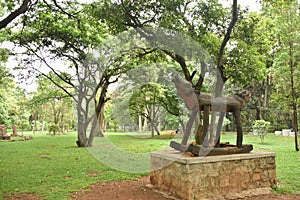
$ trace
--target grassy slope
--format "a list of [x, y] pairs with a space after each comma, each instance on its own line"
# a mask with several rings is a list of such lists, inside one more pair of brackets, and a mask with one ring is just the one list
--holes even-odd
[[[22, 142], [0, 142], [0, 166], [1, 170], [0, 175], [0, 191], [5, 194], [26, 192], [39, 194], [47, 199], [67, 199], [71, 191], [76, 191], [95, 182], [130, 179], [138, 177], [146, 174], [134, 174], [117, 171], [103, 165], [97, 160], [84, 148], [77, 148], [75, 145], [76, 136], [72, 134], [53, 137], [42, 135], [35, 135], [33, 140]], [[300, 193], [300, 154], [294, 151], [293, 138], [270, 135], [266, 136], [265, 144], [260, 144], [259, 136], [245, 135], [244, 139], [244, 143], [250, 143], [254, 145], [256, 151], [263, 151], [267, 148], [277, 153], [276, 161], [277, 167], [277, 177], [279, 181], [279, 185], [276, 190], [283, 193]], [[119, 145], [121, 149], [134, 152], [146, 152], [153, 151], [168, 146], [170, 140], [163, 140], [143, 139], [126, 135], [116, 134], [111, 134], [107, 136], [113, 143]], [[232, 134], [222, 135], [222, 141], [229, 141], [234, 144], [235, 136]]]

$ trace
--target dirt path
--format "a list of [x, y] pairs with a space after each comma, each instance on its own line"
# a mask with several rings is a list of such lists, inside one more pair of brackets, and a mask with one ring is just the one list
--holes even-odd
[[82, 190], [73, 194], [72, 200], [106, 200], [110, 199], [123, 200], [170, 200], [170, 197], [166, 196], [165, 194], [161, 194], [155, 191], [151, 188], [150, 184], [149, 177], [142, 177], [142, 178], [130, 181], [117, 181], [105, 183], [101, 183], [95, 184], [89, 187], [88, 191], [86, 192]]
[[[72, 200], [106, 200], [110, 199], [123, 200], [169, 200], [171, 199], [180, 200], [180, 198], [172, 196], [166, 193], [159, 193], [152, 188], [150, 184], [149, 177], [145, 177], [131, 181], [118, 181], [106, 183], [100, 183], [92, 185], [87, 191], [82, 190], [73, 194]], [[242, 200], [300, 200], [300, 196], [294, 195], [262, 195], [258, 196], [249, 198], [245, 198]]]
[[[171, 200], [169, 199], [177, 200], [181, 200], [180, 198], [172, 196], [166, 193], [160, 193], [156, 191], [152, 188], [150, 184], [149, 177], [144, 177], [135, 180], [127, 181], [118, 181], [103, 183], [99, 183], [92, 185], [87, 189], [83, 189], [79, 191], [72, 194], [71, 200]], [[294, 195], [262, 195], [249, 198], [243, 198], [243, 200], [300, 200], [300, 196]], [[40, 198], [31, 194], [19, 194], [11, 196], [8, 200], [40, 200]]]

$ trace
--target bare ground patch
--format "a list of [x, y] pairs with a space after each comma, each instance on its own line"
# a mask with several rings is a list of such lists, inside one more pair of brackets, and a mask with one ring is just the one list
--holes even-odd
[[39, 200], [43, 199], [39, 196], [35, 194], [27, 193], [23, 193], [19, 194], [14, 194], [6, 198], [3, 199], [7, 200]]
[[[150, 184], [150, 177], [142, 177], [142, 178], [129, 181], [118, 181], [102, 183], [98, 183], [90, 186], [89, 188], [81, 190], [72, 194], [72, 200], [105, 200], [109, 199], [128, 200], [168, 200], [173, 199], [178, 200], [182, 199], [177, 197], [171, 195], [171, 194], [159, 192], [152, 188]], [[296, 195], [277, 195], [273, 194], [271, 195], [259, 195], [259, 196], [243, 198], [243, 200], [300, 200], [300, 196]]]

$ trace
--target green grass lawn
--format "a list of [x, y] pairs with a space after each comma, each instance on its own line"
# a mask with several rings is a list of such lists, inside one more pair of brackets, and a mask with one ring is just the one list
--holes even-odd
[[120, 172], [103, 165], [98, 161], [84, 148], [77, 148], [75, 144], [76, 138], [75, 134], [54, 136], [42, 135], [34, 135], [32, 140], [11, 142], [1, 142], [0, 147], [1, 155], [0, 160], [1, 176], [0, 185], [1, 191], [4, 195], [8, 193], [35, 193], [40, 195], [46, 199], [68, 199], [69, 192], [77, 191], [81, 188], [86, 187], [93, 183], [101, 181], [123, 180], [130, 179], [141, 176], [140, 174], [129, 174], [124, 172]]
[[[41, 134], [36, 134], [32, 140], [25, 141], [5, 142], [0, 142], [0, 164], [1, 172], [0, 187], [3, 197], [7, 196], [12, 193], [33, 193], [39, 195], [45, 199], [69, 199], [70, 193], [86, 187], [93, 183], [102, 181], [125, 180], [132, 179], [149, 174], [149, 172], [131, 173], [116, 170], [105, 165], [98, 161], [105, 155], [112, 160], [115, 154], [119, 159], [120, 168], [123, 169], [121, 165], [127, 166], [123, 159], [132, 160], [138, 164], [139, 160], [134, 157], [125, 158], [120, 152], [144, 153], [145, 155], [149, 152], [167, 148], [171, 139], [152, 139], [148, 137], [144, 138], [136, 135], [116, 134], [107, 134], [109, 144], [100, 138], [96, 138], [94, 147], [93, 149], [77, 148], [75, 144], [76, 136], [73, 132], [66, 135], [52, 136]], [[278, 153], [276, 157], [278, 186], [274, 189], [281, 193], [287, 193], [300, 194], [300, 155], [294, 149], [294, 141], [292, 137], [286, 137], [271, 135], [267, 135], [265, 139], [266, 144], [261, 144], [258, 136], [248, 135], [244, 135], [244, 143], [250, 143], [254, 145], [255, 151], [270, 151]], [[223, 134], [221, 140], [225, 142], [229, 141], [234, 144], [235, 138], [235, 134]], [[114, 146], [113, 151], [104, 152], [112, 146]], [[105, 144], [109, 148], [102, 148]]]

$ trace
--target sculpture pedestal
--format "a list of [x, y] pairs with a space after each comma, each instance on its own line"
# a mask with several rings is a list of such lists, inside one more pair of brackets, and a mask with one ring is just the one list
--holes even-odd
[[232, 199], [271, 193], [271, 186], [276, 184], [276, 174], [275, 153], [270, 153], [254, 152], [242, 154], [216, 156], [198, 157], [192, 157], [174, 150], [169, 151], [151, 153], [151, 166], [150, 179], [151, 183], [156, 189], [169, 192], [182, 198], [190, 200], [195, 199]]

